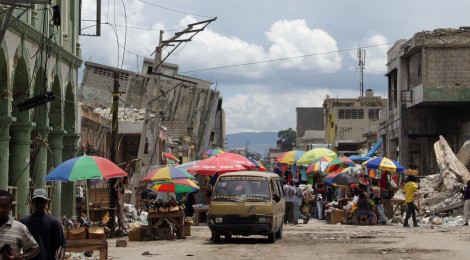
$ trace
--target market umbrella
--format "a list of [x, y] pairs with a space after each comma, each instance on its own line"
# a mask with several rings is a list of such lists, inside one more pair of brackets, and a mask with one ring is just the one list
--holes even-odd
[[187, 179], [174, 179], [176, 180], [159, 181], [155, 182], [155, 183], [152, 187], [152, 189], [156, 190], [158, 192], [168, 192], [181, 193], [192, 192], [197, 190], [200, 188], [194, 181]]
[[297, 161], [297, 165], [307, 165], [311, 163], [316, 159], [326, 156], [336, 158], [337, 154], [329, 149], [325, 148], [315, 148], [313, 149], [308, 151], [303, 154]]
[[356, 163], [359, 164], [363, 162], [373, 158], [373, 157], [364, 156], [356, 155], [352, 155], [348, 157], [350, 159]]
[[245, 167], [230, 159], [222, 157], [220, 155], [216, 155], [209, 158], [201, 160], [196, 163], [189, 168], [188, 172], [195, 174], [204, 175], [208, 175], [212, 176], [218, 173], [223, 174], [229, 172], [243, 171], [247, 169]]
[[217, 155], [222, 158], [226, 158], [230, 159], [243, 166], [247, 169], [250, 170], [255, 169], [255, 165], [246, 157], [242, 155], [234, 153], [228, 152], [227, 152]]
[[344, 185], [357, 184], [358, 182], [358, 180], [350, 175], [348, 172], [349, 172], [349, 169], [344, 169], [341, 171], [339, 171], [335, 173], [330, 174], [325, 177], [325, 182], [332, 185], [334, 184], [339, 185]]
[[326, 156], [322, 157], [321, 157], [315, 160], [310, 164], [309, 165], [306, 170], [306, 173], [319, 173], [324, 171], [326, 167], [334, 158]]
[[281, 163], [291, 165], [296, 164], [297, 160], [305, 153], [305, 151], [295, 150], [291, 151], [290, 151], [282, 153], [282, 154], [275, 158], [275, 161]]
[[174, 166], [166, 166], [168, 167], [163, 167], [155, 170], [151, 172], [145, 177], [141, 180], [142, 182], [155, 181], [175, 180], [176, 179], [195, 179], [195, 177], [182, 168], [178, 168]]
[[248, 157], [248, 158], [255, 166], [258, 171], [266, 171], [266, 169], [259, 161], [255, 160], [252, 158]]
[[94, 179], [105, 179], [122, 177], [126, 177], [127, 173], [114, 163], [106, 158], [95, 156], [89, 156], [85, 155], [70, 159], [60, 164], [46, 176], [44, 178], [45, 181], [58, 181], [63, 182]]
[[164, 155], [163, 156], [168, 159], [179, 162], [179, 159], [174, 156], [173, 154], [166, 152], [162, 154]]
[[351, 167], [355, 166], [355, 163], [350, 159], [346, 157], [340, 157], [333, 159], [326, 167], [323, 173], [330, 173], [337, 170], [341, 168], [344, 168], [349, 166]]
[[362, 165], [372, 169], [379, 169], [384, 171], [397, 172], [402, 172], [406, 169], [404, 167], [394, 160], [384, 157], [376, 157], [378, 158], [373, 158], [367, 161], [363, 162], [363, 164]]
[[185, 163], [178, 165], [174, 166], [177, 168], [180, 168], [186, 170], [186, 171], [193, 165], [200, 160], [196, 160], [194, 161], [193, 161]]
[[210, 149], [204, 152], [203, 155], [208, 156], [206, 157], [211, 157], [211, 156], [220, 154], [225, 153], [222, 149], [217, 149], [218, 148], [214, 149]]
[[[44, 178], [45, 181], [74, 182], [72, 181], [100, 179], [98, 180], [114, 178], [126, 177], [127, 173], [114, 163], [106, 158], [96, 156], [92, 156], [82, 155], [84, 156], [75, 157], [60, 164], [46, 176]], [[86, 203], [87, 213], [89, 217], [89, 203], [88, 180], [86, 183]]]

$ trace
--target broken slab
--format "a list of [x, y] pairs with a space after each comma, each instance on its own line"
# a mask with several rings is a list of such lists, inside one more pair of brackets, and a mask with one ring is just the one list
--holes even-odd
[[460, 150], [457, 154], [456, 156], [460, 162], [467, 167], [467, 169], [469, 168], [470, 164], [470, 140], [467, 140], [463, 145]]
[[470, 173], [466, 167], [457, 157], [452, 150], [443, 136], [439, 136], [439, 140], [434, 145], [434, 149], [436, 156], [437, 163], [439, 167], [441, 176], [440, 180], [444, 185], [443, 189], [449, 190], [453, 190], [456, 185], [454, 184], [455, 180], [461, 183], [466, 183], [470, 178]]

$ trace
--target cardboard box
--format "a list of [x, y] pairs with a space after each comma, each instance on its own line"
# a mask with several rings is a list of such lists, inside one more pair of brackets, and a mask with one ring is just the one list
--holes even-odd
[[130, 230], [128, 234], [129, 240], [130, 241], [143, 241], [143, 239], [145, 235], [145, 229], [139, 228], [131, 230]]
[[69, 229], [66, 236], [68, 240], [80, 240], [87, 239], [87, 232], [86, 227], [74, 227], [70, 229]]
[[157, 228], [158, 241], [159, 240], [172, 240], [174, 239], [173, 228], [170, 226], [161, 226]]
[[106, 238], [105, 229], [104, 227], [90, 227], [88, 230], [88, 238], [91, 239], [104, 239]]
[[343, 219], [346, 219], [347, 217], [347, 212], [344, 210], [333, 210], [332, 212], [331, 210], [330, 222], [328, 223], [333, 224], [341, 223]]
[[186, 221], [184, 223], [184, 236], [191, 236], [191, 230], [192, 222]]

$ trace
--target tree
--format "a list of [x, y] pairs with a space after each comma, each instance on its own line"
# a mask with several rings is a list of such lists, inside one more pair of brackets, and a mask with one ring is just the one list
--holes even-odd
[[280, 150], [284, 152], [289, 151], [293, 150], [296, 145], [296, 132], [291, 128], [287, 128], [289, 129], [279, 131], [277, 136], [279, 138], [277, 142], [278, 147], [282, 149]]

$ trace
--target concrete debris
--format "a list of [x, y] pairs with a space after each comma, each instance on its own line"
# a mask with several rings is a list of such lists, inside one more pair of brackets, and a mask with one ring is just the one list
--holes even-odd
[[439, 191], [436, 186], [440, 177], [440, 174], [435, 174], [433, 175], [429, 175], [424, 178], [420, 179], [420, 188], [419, 193], [420, 195], [418, 200], [421, 208], [421, 213], [428, 215], [434, 214], [445, 211], [446, 208], [450, 208], [447, 210], [453, 210], [452, 206], [461, 203], [461, 195], [459, 191], [463, 185], [458, 182], [455, 182], [455, 189], [451, 190], [443, 190]]
[[[123, 121], [134, 122], [143, 121], [145, 114], [145, 110], [143, 109], [129, 108], [119, 108], [118, 111], [118, 119], [119, 121]], [[93, 112], [101, 115], [102, 117], [110, 120], [112, 117], [111, 108], [94, 108]], [[150, 112], [149, 117], [151, 118], [155, 116], [155, 114]]]
[[434, 149], [436, 156], [437, 163], [439, 167], [440, 171], [440, 176], [438, 180], [437, 185], [439, 190], [444, 190], [451, 191], [459, 188], [470, 179], [470, 173], [464, 164], [457, 158], [448, 144], [444, 137], [440, 136], [438, 141], [434, 144]]
[[457, 155], [456, 155], [459, 161], [469, 169], [470, 165], [470, 140], [467, 140], [463, 145]]

